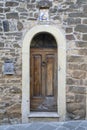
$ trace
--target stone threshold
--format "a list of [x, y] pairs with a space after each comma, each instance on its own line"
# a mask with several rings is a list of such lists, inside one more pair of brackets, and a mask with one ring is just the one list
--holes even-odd
[[29, 116], [27, 117], [32, 118], [41, 118], [39, 117], [46, 118], [52, 118], [50, 117], [55, 118], [59, 118], [59, 114], [56, 112], [30, 112]]

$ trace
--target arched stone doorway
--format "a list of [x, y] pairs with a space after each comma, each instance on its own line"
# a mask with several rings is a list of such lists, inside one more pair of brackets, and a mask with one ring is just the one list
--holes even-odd
[[[46, 33], [50, 34], [55, 40], [57, 45], [57, 61], [58, 63], [56, 69], [57, 67], [57, 74], [58, 72], [57, 81], [57, 100], [56, 102], [57, 106], [55, 110], [56, 114], [60, 115], [59, 116], [59, 120], [63, 120], [65, 119], [66, 109], [66, 99], [65, 95], [66, 95], [65, 89], [66, 85], [66, 42], [63, 32], [62, 34], [62, 30], [57, 27], [50, 25], [38, 25], [32, 28], [32, 29], [28, 31], [24, 38], [22, 50], [22, 122], [25, 123], [29, 122], [29, 117], [31, 116], [30, 99], [30, 46], [33, 39], [37, 34]], [[52, 94], [52, 90], [48, 92], [48, 93]]]

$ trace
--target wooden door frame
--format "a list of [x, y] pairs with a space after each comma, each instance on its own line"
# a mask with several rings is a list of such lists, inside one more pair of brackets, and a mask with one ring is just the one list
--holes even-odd
[[58, 105], [57, 110], [57, 114], [59, 114], [59, 120], [61, 121], [65, 120], [66, 112], [66, 40], [62, 30], [60, 29], [59, 28], [59, 27], [51, 25], [38, 25], [34, 27], [27, 32], [25, 36], [23, 41], [22, 52], [22, 110], [21, 108], [22, 112], [22, 121], [23, 123], [27, 123], [29, 122], [30, 106], [30, 45], [33, 38], [36, 34], [44, 32], [51, 34], [55, 39], [57, 44], [58, 54], [58, 60], [57, 58], [58, 64], [58, 90], [57, 94], [58, 92], [57, 103]]

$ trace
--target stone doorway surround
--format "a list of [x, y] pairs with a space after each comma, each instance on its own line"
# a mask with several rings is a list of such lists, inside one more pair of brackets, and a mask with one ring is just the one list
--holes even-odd
[[21, 107], [22, 115], [22, 123], [27, 123], [29, 122], [30, 110], [30, 77], [29, 79], [30, 75], [30, 45], [33, 38], [36, 34], [44, 32], [51, 34], [55, 39], [57, 44], [58, 54], [58, 80], [57, 78], [58, 82], [58, 90], [57, 95], [58, 93], [57, 100], [57, 113], [59, 116], [59, 121], [61, 121], [65, 120], [66, 112], [66, 40], [63, 32], [62, 29], [61, 30], [58, 26], [50, 25], [37, 25], [35, 26], [28, 31], [25, 36], [23, 41], [22, 52], [22, 109]]

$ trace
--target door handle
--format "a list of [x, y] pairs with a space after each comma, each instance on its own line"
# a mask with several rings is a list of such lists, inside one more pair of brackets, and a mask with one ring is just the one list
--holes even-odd
[[41, 65], [44, 67], [45, 65], [46, 67], [46, 62], [44, 60]]

